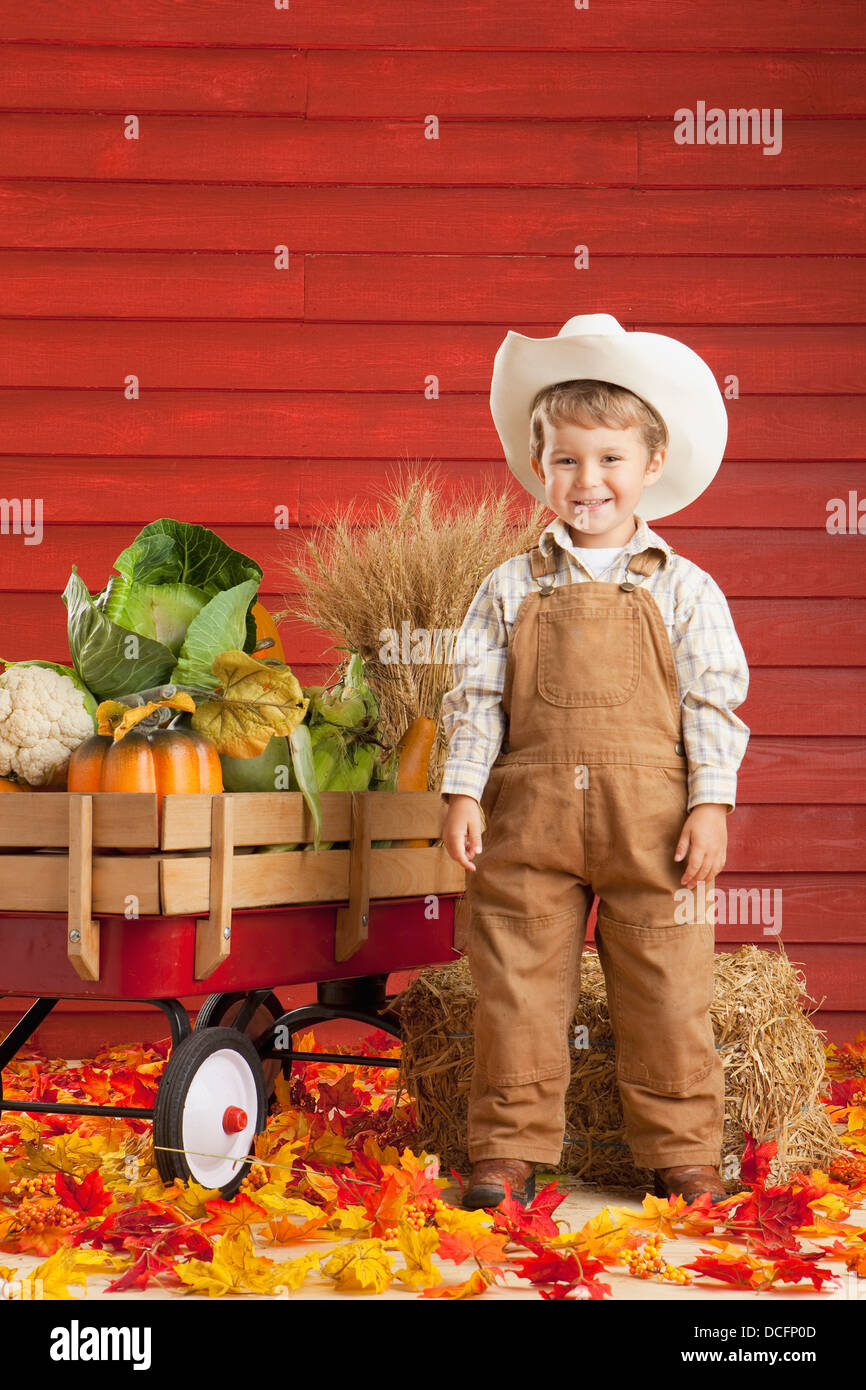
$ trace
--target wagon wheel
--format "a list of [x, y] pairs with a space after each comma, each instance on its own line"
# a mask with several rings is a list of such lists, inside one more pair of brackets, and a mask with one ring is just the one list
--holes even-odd
[[248, 1171], [248, 1157], [256, 1134], [266, 1126], [266, 1099], [261, 1064], [252, 1041], [230, 1027], [211, 1027], [190, 1034], [174, 1047], [159, 1084], [154, 1105], [153, 1137], [156, 1163], [161, 1178], [168, 1184], [176, 1178], [191, 1179], [205, 1187], [219, 1189], [223, 1198], [233, 1197]]
[[[198, 1012], [193, 1031], [210, 1028], [220, 1025], [229, 1027], [233, 1025], [249, 995], [245, 992], [214, 994], [207, 997]], [[275, 993], [270, 992], [261, 1003], [243, 1030], [245, 1035], [255, 1042], [284, 1012], [283, 1007]], [[279, 1059], [266, 1059], [261, 1062], [265, 1083], [266, 1096], [269, 1102], [274, 1093], [277, 1078], [280, 1073], [282, 1064]]]

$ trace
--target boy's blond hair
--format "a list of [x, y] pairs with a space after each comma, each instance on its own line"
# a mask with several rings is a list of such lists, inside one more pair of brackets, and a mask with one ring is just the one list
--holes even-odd
[[649, 404], [634, 393], [613, 383], [592, 379], [575, 379], [556, 383], [541, 389], [534, 397], [530, 412], [530, 453], [540, 462], [544, 447], [544, 421], [555, 427], [572, 422], [586, 429], [600, 424], [621, 430], [635, 425], [648, 452], [648, 460], [655, 452], [668, 446], [669, 436], [665, 422]]

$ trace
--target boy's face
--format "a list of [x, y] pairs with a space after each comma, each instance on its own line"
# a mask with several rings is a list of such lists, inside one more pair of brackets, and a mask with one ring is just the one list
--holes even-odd
[[568, 524], [574, 545], [601, 548], [626, 545], [635, 530], [633, 513], [644, 488], [657, 482], [663, 471], [665, 451], [661, 449], [648, 460], [646, 447], [641, 440], [636, 425], [621, 430], [603, 426], [585, 427], [570, 423], [555, 427], [544, 421], [545, 443], [541, 461], [531, 457], [532, 468], [545, 485], [546, 499], [552, 510]]

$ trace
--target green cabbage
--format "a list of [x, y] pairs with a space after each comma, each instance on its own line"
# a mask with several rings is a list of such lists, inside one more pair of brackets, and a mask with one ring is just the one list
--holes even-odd
[[264, 573], [254, 560], [233, 549], [206, 527], [164, 518], [147, 525], [115, 561], [114, 573], [103, 591], [93, 598], [74, 567], [62, 597], [67, 605], [69, 646], [75, 668], [86, 685], [101, 701], [167, 683], [214, 690], [220, 682], [211, 669], [214, 658], [229, 648], [252, 652], [257, 641], [256, 626], [252, 611]]

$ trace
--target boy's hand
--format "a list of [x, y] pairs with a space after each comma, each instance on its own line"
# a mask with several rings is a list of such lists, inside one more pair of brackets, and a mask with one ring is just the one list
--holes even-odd
[[480, 805], [471, 795], [451, 793], [441, 837], [448, 854], [465, 869], [475, 871], [475, 865], [470, 861], [482, 848], [481, 832], [482, 826]]
[[688, 852], [688, 861], [681, 882], [685, 887], [691, 887], [695, 882], [711, 879], [723, 869], [726, 858], [727, 840], [727, 805], [715, 803], [703, 803], [694, 807], [685, 821], [675, 852], [675, 859], [681, 859]]

